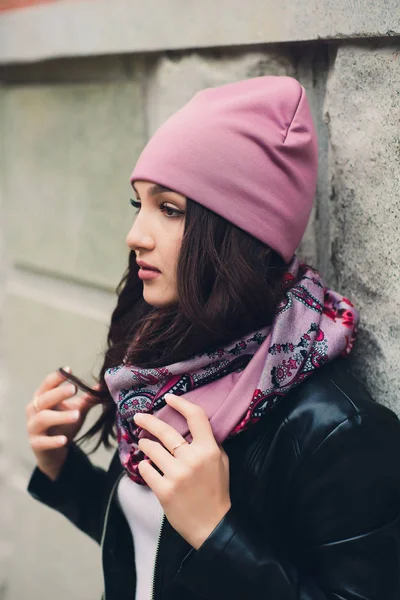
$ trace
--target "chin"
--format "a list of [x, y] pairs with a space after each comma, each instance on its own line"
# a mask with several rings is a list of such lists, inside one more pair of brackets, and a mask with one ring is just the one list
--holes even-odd
[[173, 297], [168, 297], [165, 295], [158, 294], [153, 291], [147, 291], [144, 288], [143, 294], [143, 298], [146, 303], [155, 308], [164, 308], [171, 305], [176, 304], [177, 300]]

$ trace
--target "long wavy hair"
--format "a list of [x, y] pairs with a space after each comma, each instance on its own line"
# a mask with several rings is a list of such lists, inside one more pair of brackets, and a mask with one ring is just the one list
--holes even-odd
[[252, 236], [196, 202], [187, 199], [184, 233], [177, 266], [178, 304], [156, 309], [143, 300], [143, 283], [139, 277], [135, 253], [130, 251], [128, 268], [116, 289], [118, 300], [111, 317], [104, 360], [98, 379], [99, 390], [92, 390], [93, 397], [102, 405], [102, 413], [94, 424], [85, 434], [75, 441], [79, 444], [98, 435], [98, 439], [90, 454], [102, 444], [108, 449], [112, 447], [110, 439], [116, 440], [115, 420], [116, 414], [116, 405], [109, 392], [104, 379], [107, 368], [119, 365], [124, 359], [131, 364], [144, 367], [159, 367], [186, 359], [191, 356], [230, 342], [256, 329], [271, 324], [276, 308], [284, 295], [283, 277], [287, 270], [284, 260], [273, 250]]

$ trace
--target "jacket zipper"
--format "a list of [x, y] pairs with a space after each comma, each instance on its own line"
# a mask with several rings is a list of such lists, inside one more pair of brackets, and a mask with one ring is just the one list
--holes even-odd
[[158, 556], [161, 537], [165, 521], [165, 514], [163, 514], [162, 521], [161, 525], [157, 542], [155, 559], [154, 564], [153, 572], [152, 585], [152, 589], [151, 600], [155, 600], [154, 591], [155, 593], [155, 575], [157, 566], [157, 562]]
[[[103, 556], [103, 545], [105, 537], [106, 532], [109, 513], [112, 500], [117, 486], [126, 471], [123, 470], [118, 477], [113, 486], [109, 497], [106, 509], [102, 532], [101, 543], [100, 545], [102, 554]], [[104, 588], [104, 592], [102, 598], [104, 600], [106, 600], [106, 588], [105, 575], [103, 571]]]

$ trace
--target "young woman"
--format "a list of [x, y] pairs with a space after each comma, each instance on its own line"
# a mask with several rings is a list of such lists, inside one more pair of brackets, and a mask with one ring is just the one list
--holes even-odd
[[[60, 512], [102, 546], [106, 600], [255, 599], [284, 600], [398, 600], [400, 596], [400, 421], [391, 410], [373, 401], [349, 372], [345, 358], [352, 348], [358, 316], [351, 302], [325, 287], [318, 272], [300, 263], [294, 254], [306, 227], [315, 193], [317, 173], [317, 141], [304, 88], [293, 78], [267, 76], [201, 91], [155, 133], [141, 154], [132, 175], [137, 215], [126, 241], [131, 250], [128, 269], [118, 289], [118, 303], [111, 319], [107, 349], [97, 388], [79, 398], [60, 372], [49, 374], [27, 406], [28, 430], [37, 465], [27, 488], [34, 497]], [[100, 433], [97, 445], [117, 438], [118, 446], [107, 472], [93, 465], [76, 442]], [[90, 407], [99, 402], [104, 406], [101, 417], [82, 439], [75, 440]]]

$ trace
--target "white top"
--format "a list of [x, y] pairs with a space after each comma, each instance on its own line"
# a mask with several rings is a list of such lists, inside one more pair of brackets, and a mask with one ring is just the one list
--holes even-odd
[[150, 488], [136, 483], [125, 474], [118, 483], [117, 494], [118, 502], [129, 524], [134, 541], [135, 559], [137, 582], [135, 600], [151, 600], [153, 576], [158, 539], [162, 522], [163, 510], [158, 499]]

